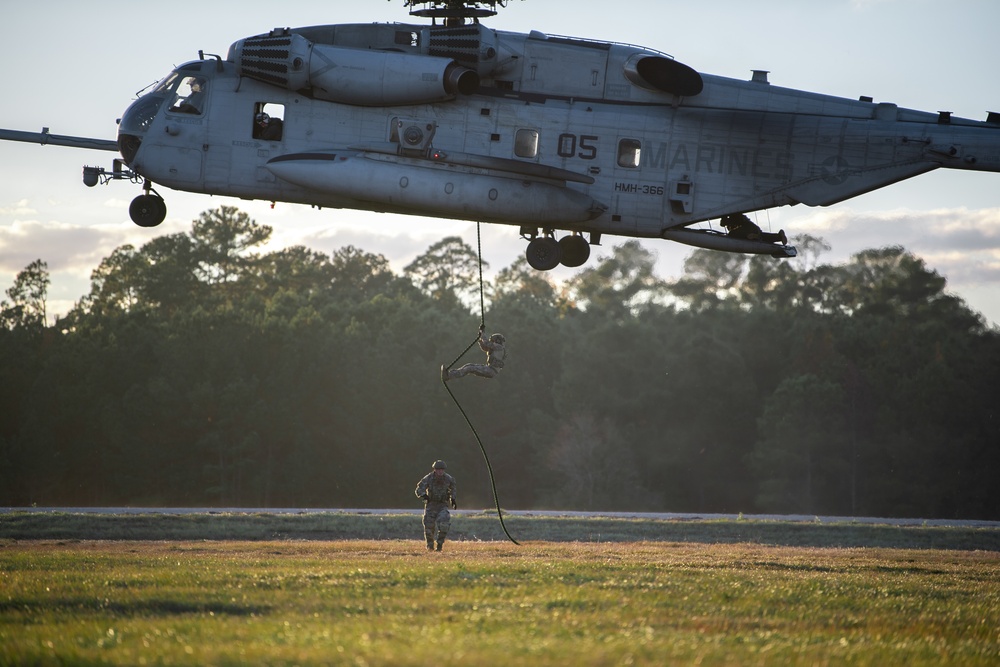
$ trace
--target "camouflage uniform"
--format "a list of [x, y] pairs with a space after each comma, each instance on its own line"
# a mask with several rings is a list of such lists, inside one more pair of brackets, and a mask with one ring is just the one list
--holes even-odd
[[479, 345], [487, 354], [487, 364], [467, 364], [457, 369], [447, 370], [443, 365], [441, 369], [443, 381], [463, 377], [469, 373], [486, 378], [494, 378], [504, 366], [504, 360], [506, 356], [505, 343], [505, 338], [502, 334], [494, 333], [488, 340], [483, 337], [483, 329], [480, 329]]
[[444, 471], [446, 465], [444, 461], [439, 460], [434, 463], [434, 470], [421, 479], [415, 490], [415, 495], [425, 501], [423, 523], [427, 549], [432, 551], [435, 547], [435, 527], [437, 532], [436, 537], [436, 550], [440, 552], [450, 526], [450, 513], [448, 508], [457, 509], [456, 483], [454, 478]]
[[778, 243], [783, 245], [787, 244], [787, 238], [783, 229], [776, 233], [772, 233], [764, 232], [745, 215], [741, 214], [723, 216], [719, 223], [726, 229], [729, 236], [755, 241], [760, 241], [768, 243]]

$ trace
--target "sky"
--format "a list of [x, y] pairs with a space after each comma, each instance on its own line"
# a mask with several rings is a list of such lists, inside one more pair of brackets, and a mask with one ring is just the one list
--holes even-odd
[[[1000, 111], [999, 39], [1000, 3], [993, 0], [761, 0], [701, 0], [696, 3], [667, 0], [512, 0], [488, 25], [501, 30], [545, 33], [636, 44], [660, 50], [704, 73], [748, 80], [752, 70], [768, 70], [771, 84], [856, 99], [863, 95], [904, 107], [984, 120], [988, 111]], [[0, 51], [0, 128], [109, 139], [116, 138], [116, 122], [138, 92], [199, 52], [225, 55], [233, 41], [278, 27], [360, 22], [411, 22], [402, 0], [172, 1], [168, 3], [90, 3], [38, 0], [6, 7]], [[128, 204], [142, 188], [126, 182], [88, 188], [81, 181], [82, 165], [111, 167], [112, 152], [0, 141], [0, 300], [20, 270], [36, 259], [47, 261], [52, 282], [48, 294], [49, 316], [64, 315], [89, 289], [90, 274], [113, 249], [128, 242], [138, 247], [158, 235], [186, 231], [202, 211], [232, 204], [275, 230], [266, 251], [298, 244], [329, 253], [348, 244], [386, 257], [397, 272], [442, 237], [456, 235], [476, 246], [476, 223], [329, 209], [188, 194], [160, 188], [168, 207], [167, 221], [155, 229], [141, 229], [129, 221]], [[821, 236], [833, 247], [820, 261], [840, 263], [862, 249], [901, 244], [947, 278], [949, 288], [994, 325], [1000, 324], [1000, 174], [939, 170], [827, 208], [782, 207], [755, 216], [762, 227]], [[482, 225], [482, 247], [491, 274], [512, 264], [524, 251], [515, 226]], [[667, 280], [679, 277], [693, 248], [661, 240], [641, 241], [657, 256], [657, 274]], [[607, 236], [602, 247], [594, 249], [589, 266], [627, 239]], [[573, 272], [558, 268], [551, 276], [561, 280]]]

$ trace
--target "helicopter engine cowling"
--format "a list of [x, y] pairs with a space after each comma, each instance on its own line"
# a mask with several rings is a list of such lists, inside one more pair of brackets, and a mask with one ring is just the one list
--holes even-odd
[[664, 92], [679, 96], [688, 97], [698, 95], [703, 89], [703, 80], [700, 74], [692, 68], [670, 58], [642, 53], [636, 53], [624, 64], [624, 75], [630, 82], [642, 88]]
[[479, 74], [447, 58], [387, 51], [366, 50], [314, 43], [300, 35], [283, 31], [276, 31], [269, 34], [245, 39], [235, 43], [229, 53], [240, 75], [328, 101], [361, 106], [388, 106], [430, 103], [448, 100], [459, 94], [473, 94], [479, 87]]

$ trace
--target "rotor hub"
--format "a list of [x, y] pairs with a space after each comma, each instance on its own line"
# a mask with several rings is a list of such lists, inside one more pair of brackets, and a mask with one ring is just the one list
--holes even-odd
[[505, 7], [508, 0], [405, 0], [405, 5], [409, 7], [411, 15], [423, 18], [443, 19], [447, 22], [460, 21], [470, 19], [477, 20], [497, 15], [497, 7]]

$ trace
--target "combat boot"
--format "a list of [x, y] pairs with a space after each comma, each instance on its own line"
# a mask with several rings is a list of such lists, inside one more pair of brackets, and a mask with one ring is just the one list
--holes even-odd
[[434, 550], [434, 543], [433, 536], [427, 534], [426, 539], [426, 546], [427, 550], [431, 551]]
[[442, 548], [444, 541], [443, 537], [437, 541], [436, 547], [436, 551], [442, 551]]

